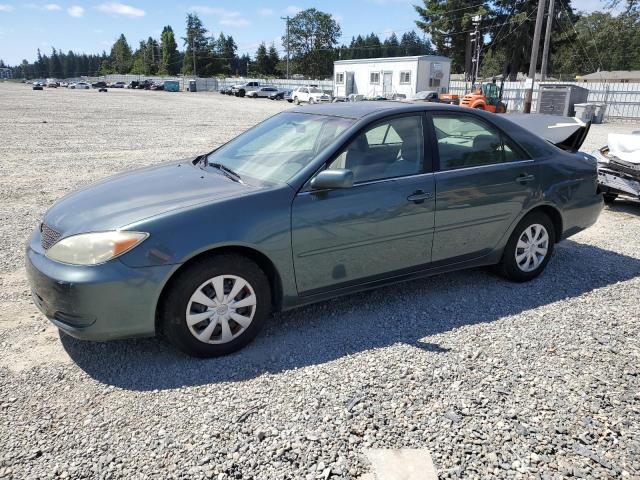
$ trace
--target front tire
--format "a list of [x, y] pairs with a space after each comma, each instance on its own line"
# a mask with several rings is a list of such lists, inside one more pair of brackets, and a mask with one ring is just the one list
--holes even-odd
[[612, 205], [614, 203], [618, 196], [618, 194], [612, 193], [606, 193], [604, 194], [603, 195], [604, 203], [608, 205]]
[[296, 105], [300, 105], [300, 101], [299, 101], [298, 97], [295, 97], [294, 100], [294, 104]]
[[515, 282], [523, 282], [532, 280], [543, 272], [553, 252], [556, 239], [555, 230], [552, 222], [548, 216], [540, 212], [534, 212], [524, 217], [517, 225], [508, 241], [504, 251], [502, 259], [498, 267], [499, 272], [508, 279]]
[[234, 254], [219, 254], [193, 264], [179, 274], [173, 281], [161, 305], [160, 317], [162, 332], [169, 341], [182, 351], [192, 356], [206, 358], [224, 355], [237, 351], [249, 343], [258, 333], [266, 321], [271, 311], [271, 289], [266, 275], [254, 262], [242, 256]]

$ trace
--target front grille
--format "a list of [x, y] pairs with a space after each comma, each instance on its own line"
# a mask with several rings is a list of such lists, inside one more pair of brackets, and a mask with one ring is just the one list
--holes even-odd
[[40, 226], [41, 236], [41, 243], [42, 247], [46, 250], [55, 244], [61, 237], [61, 233], [55, 230], [43, 223], [42, 222]]

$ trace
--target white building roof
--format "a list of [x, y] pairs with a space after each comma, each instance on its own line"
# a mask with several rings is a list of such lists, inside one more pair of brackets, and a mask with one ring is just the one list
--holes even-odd
[[335, 61], [334, 64], [356, 64], [379, 63], [403, 62], [412, 61], [417, 61], [423, 59], [431, 61], [446, 62], [451, 62], [451, 59], [447, 57], [434, 55], [421, 55], [417, 56], [391, 57], [371, 58], [342, 60]]
[[630, 71], [623, 71], [620, 70], [616, 71], [600, 71], [580, 76], [579, 77], [580, 79], [593, 80], [601, 80], [605, 79], [612, 80], [629, 79], [640, 80], [640, 70]]

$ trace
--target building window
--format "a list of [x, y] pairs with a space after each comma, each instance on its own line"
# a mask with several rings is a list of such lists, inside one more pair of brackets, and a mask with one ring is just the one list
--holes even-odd
[[403, 71], [401, 72], [400, 73], [400, 84], [410, 84], [411, 82], [411, 72], [409, 71]]
[[380, 72], [370, 72], [370, 84], [376, 84], [376, 85], [380, 83]]
[[344, 73], [340, 72], [342, 73], [336, 73], [336, 83], [339, 84], [343, 84], [344, 82]]

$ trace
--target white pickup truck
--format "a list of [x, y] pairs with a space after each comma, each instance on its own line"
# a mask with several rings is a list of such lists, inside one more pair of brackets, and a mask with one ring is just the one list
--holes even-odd
[[262, 86], [258, 81], [254, 81], [233, 85], [231, 89], [233, 94], [238, 97], [244, 97], [247, 91], [253, 91], [257, 90]]

